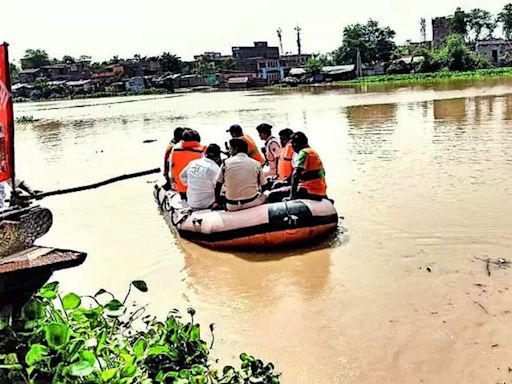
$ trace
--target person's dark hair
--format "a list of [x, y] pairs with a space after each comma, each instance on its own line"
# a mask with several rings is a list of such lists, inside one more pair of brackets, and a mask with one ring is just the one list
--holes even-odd
[[296, 132], [291, 136], [291, 140], [293, 144], [294, 142], [298, 146], [302, 148], [308, 146], [308, 139], [306, 135], [302, 132], [298, 131], [300, 132]]
[[180, 127], [178, 127], [174, 129], [173, 135], [173, 139], [176, 143], [182, 140], [182, 135], [184, 131], [184, 128]]
[[271, 132], [272, 126], [266, 123], [259, 124], [256, 128], [259, 133], [264, 133], [268, 135], [271, 135]]
[[242, 136], [243, 135], [243, 131], [240, 125], [236, 124], [232, 124], [228, 130], [231, 134], [236, 134], [234, 135]]
[[290, 139], [294, 132], [289, 128], [285, 128], [279, 132], [279, 136], [284, 138], [288, 140]]
[[221, 152], [221, 151], [220, 147], [216, 144], [209, 144], [207, 148], [205, 153], [206, 157], [215, 159], [220, 158]]
[[248, 152], [248, 145], [246, 141], [239, 139], [231, 139], [230, 142], [230, 146], [238, 153], [243, 153], [247, 154]]
[[201, 139], [199, 134], [196, 130], [190, 129], [185, 129], [182, 135], [182, 140], [186, 142], [195, 141], [200, 142]]

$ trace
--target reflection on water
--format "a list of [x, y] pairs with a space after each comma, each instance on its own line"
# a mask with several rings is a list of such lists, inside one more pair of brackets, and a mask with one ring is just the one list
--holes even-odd
[[395, 152], [391, 147], [385, 148], [386, 144], [389, 140], [389, 136], [393, 134], [396, 123], [397, 104], [380, 104], [376, 105], [358, 105], [346, 107], [345, 113], [349, 126], [348, 136], [353, 140], [354, 144], [353, 148], [356, 154], [361, 155], [371, 155], [378, 151], [378, 155], [381, 159], [390, 160], [394, 156]]
[[[151, 199], [153, 176], [78, 194], [51, 198], [43, 201], [55, 214], [55, 226], [39, 243], [86, 250], [90, 258], [79, 268], [55, 274], [65, 288], [88, 294], [102, 287], [121, 294], [132, 279], [146, 279], [150, 288], [149, 296], [137, 295], [136, 300], [150, 303], [151, 312], [161, 315], [171, 308], [195, 306], [202, 324], [216, 323], [216, 343], [213, 354], [224, 362], [233, 363], [242, 350], [275, 362], [284, 373], [283, 383], [466, 382], [499, 382], [512, 358], [511, 348], [489, 348], [496, 343], [505, 346], [512, 343], [509, 314], [512, 300], [508, 271], [494, 271], [489, 278], [479, 259], [508, 257], [512, 242], [511, 174], [512, 162], [512, 98], [509, 81], [443, 83], [409, 88], [382, 86], [276, 94], [249, 92], [188, 94], [177, 97], [149, 97], [20, 104], [16, 106], [16, 115], [32, 115], [41, 122], [17, 127], [18, 174], [35, 188], [47, 190], [79, 185], [161, 165], [162, 153], [176, 125], [198, 128], [205, 143], [227, 141], [226, 127], [237, 121], [256, 139], [255, 127], [265, 120], [278, 130], [287, 127], [305, 132], [326, 166], [328, 189], [349, 231], [336, 242], [270, 255], [239, 254], [209, 251], [174, 237]], [[487, 315], [474, 301], [487, 307]]]

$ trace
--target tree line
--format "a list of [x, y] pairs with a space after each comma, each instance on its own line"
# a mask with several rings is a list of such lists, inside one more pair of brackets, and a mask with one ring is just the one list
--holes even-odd
[[[501, 26], [506, 39], [512, 38], [512, 3], [508, 3], [495, 17], [488, 11], [477, 8], [467, 11], [457, 8], [453, 14], [448, 17], [448, 24], [453, 34], [447, 37], [442, 47], [438, 49], [419, 47], [412, 52], [413, 56], [421, 56], [425, 59], [415, 68], [416, 72], [436, 71], [442, 69], [457, 70], [466, 70], [490, 67], [491, 62], [469, 50], [466, 43], [476, 42], [482, 38], [489, 39], [494, 38], [497, 27]], [[318, 72], [322, 66], [331, 65], [354, 64], [357, 58], [357, 51], [360, 55], [361, 63], [369, 65], [385, 62], [400, 58], [408, 46], [398, 46], [395, 42], [396, 33], [390, 26], [382, 26], [376, 21], [371, 19], [367, 22], [348, 25], [342, 31], [342, 45], [331, 53], [314, 55], [306, 64], [306, 69], [311, 73]], [[424, 43], [426, 39], [426, 21], [423, 17], [420, 23], [420, 32]]]

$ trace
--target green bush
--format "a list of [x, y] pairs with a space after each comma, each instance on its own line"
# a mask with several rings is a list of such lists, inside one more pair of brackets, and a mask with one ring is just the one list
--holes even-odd
[[[228, 365], [220, 371], [212, 367], [209, 358], [210, 346], [202, 339], [199, 324], [194, 323], [194, 310], [189, 308], [190, 322], [183, 321], [176, 310], [171, 311], [164, 322], [145, 314], [145, 307], [127, 308], [126, 303], [132, 287], [144, 292], [148, 291], [144, 281], [133, 281], [123, 301], [118, 300], [109, 292], [100, 289], [94, 296], [81, 297], [73, 293], [61, 296], [58, 291], [58, 283], [48, 283], [25, 304], [19, 315], [15, 316], [4, 311], [0, 315], [0, 382], [7, 384], [26, 384], [111, 383], [122, 384], [139, 383], [143, 384], [160, 383], [187, 384], [243, 384], [248, 383], [279, 384], [279, 374], [275, 372], [273, 366], [244, 353], [240, 354], [241, 366], [238, 370]], [[213, 345], [213, 325], [209, 325], [212, 335]]]

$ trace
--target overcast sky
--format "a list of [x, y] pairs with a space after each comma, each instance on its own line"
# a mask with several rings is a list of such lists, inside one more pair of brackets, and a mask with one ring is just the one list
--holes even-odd
[[105, 60], [115, 55], [130, 57], [137, 53], [144, 55], [157, 55], [164, 51], [174, 53], [186, 60], [193, 60], [193, 55], [206, 51], [217, 51], [228, 54], [234, 45], [251, 45], [255, 41], [267, 41], [273, 45], [278, 45], [276, 29], [282, 27], [284, 50], [297, 52], [294, 28], [298, 24], [302, 29], [302, 40], [303, 52], [311, 53], [331, 51], [340, 45], [342, 29], [348, 24], [365, 21], [369, 18], [374, 18], [382, 24], [391, 26], [397, 33], [397, 42], [420, 39], [420, 17], [426, 17], [428, 26], [427, 33], [431, 37], [430, 18], [452, 13], [458, 5], [467, 10], [477, 7], [486, 9], [495, 14], [509, 1], [493, 0], [376, 0], [357, 1], [327, 0], [304, 1], [290, 0], [262, 0], [256, 1], [212, 0], [179, 1], [165, 0], [3, 0], [1, 5], [0, 24], [0, 41], [7, 41], [11, 46], [11, 59], [19, 60], [26, 48], [41, 48], [46, 50], [50, 56], [60, 58], [65, 54], [76, 56], [83, 54], [92, 56], [94, 60]]

